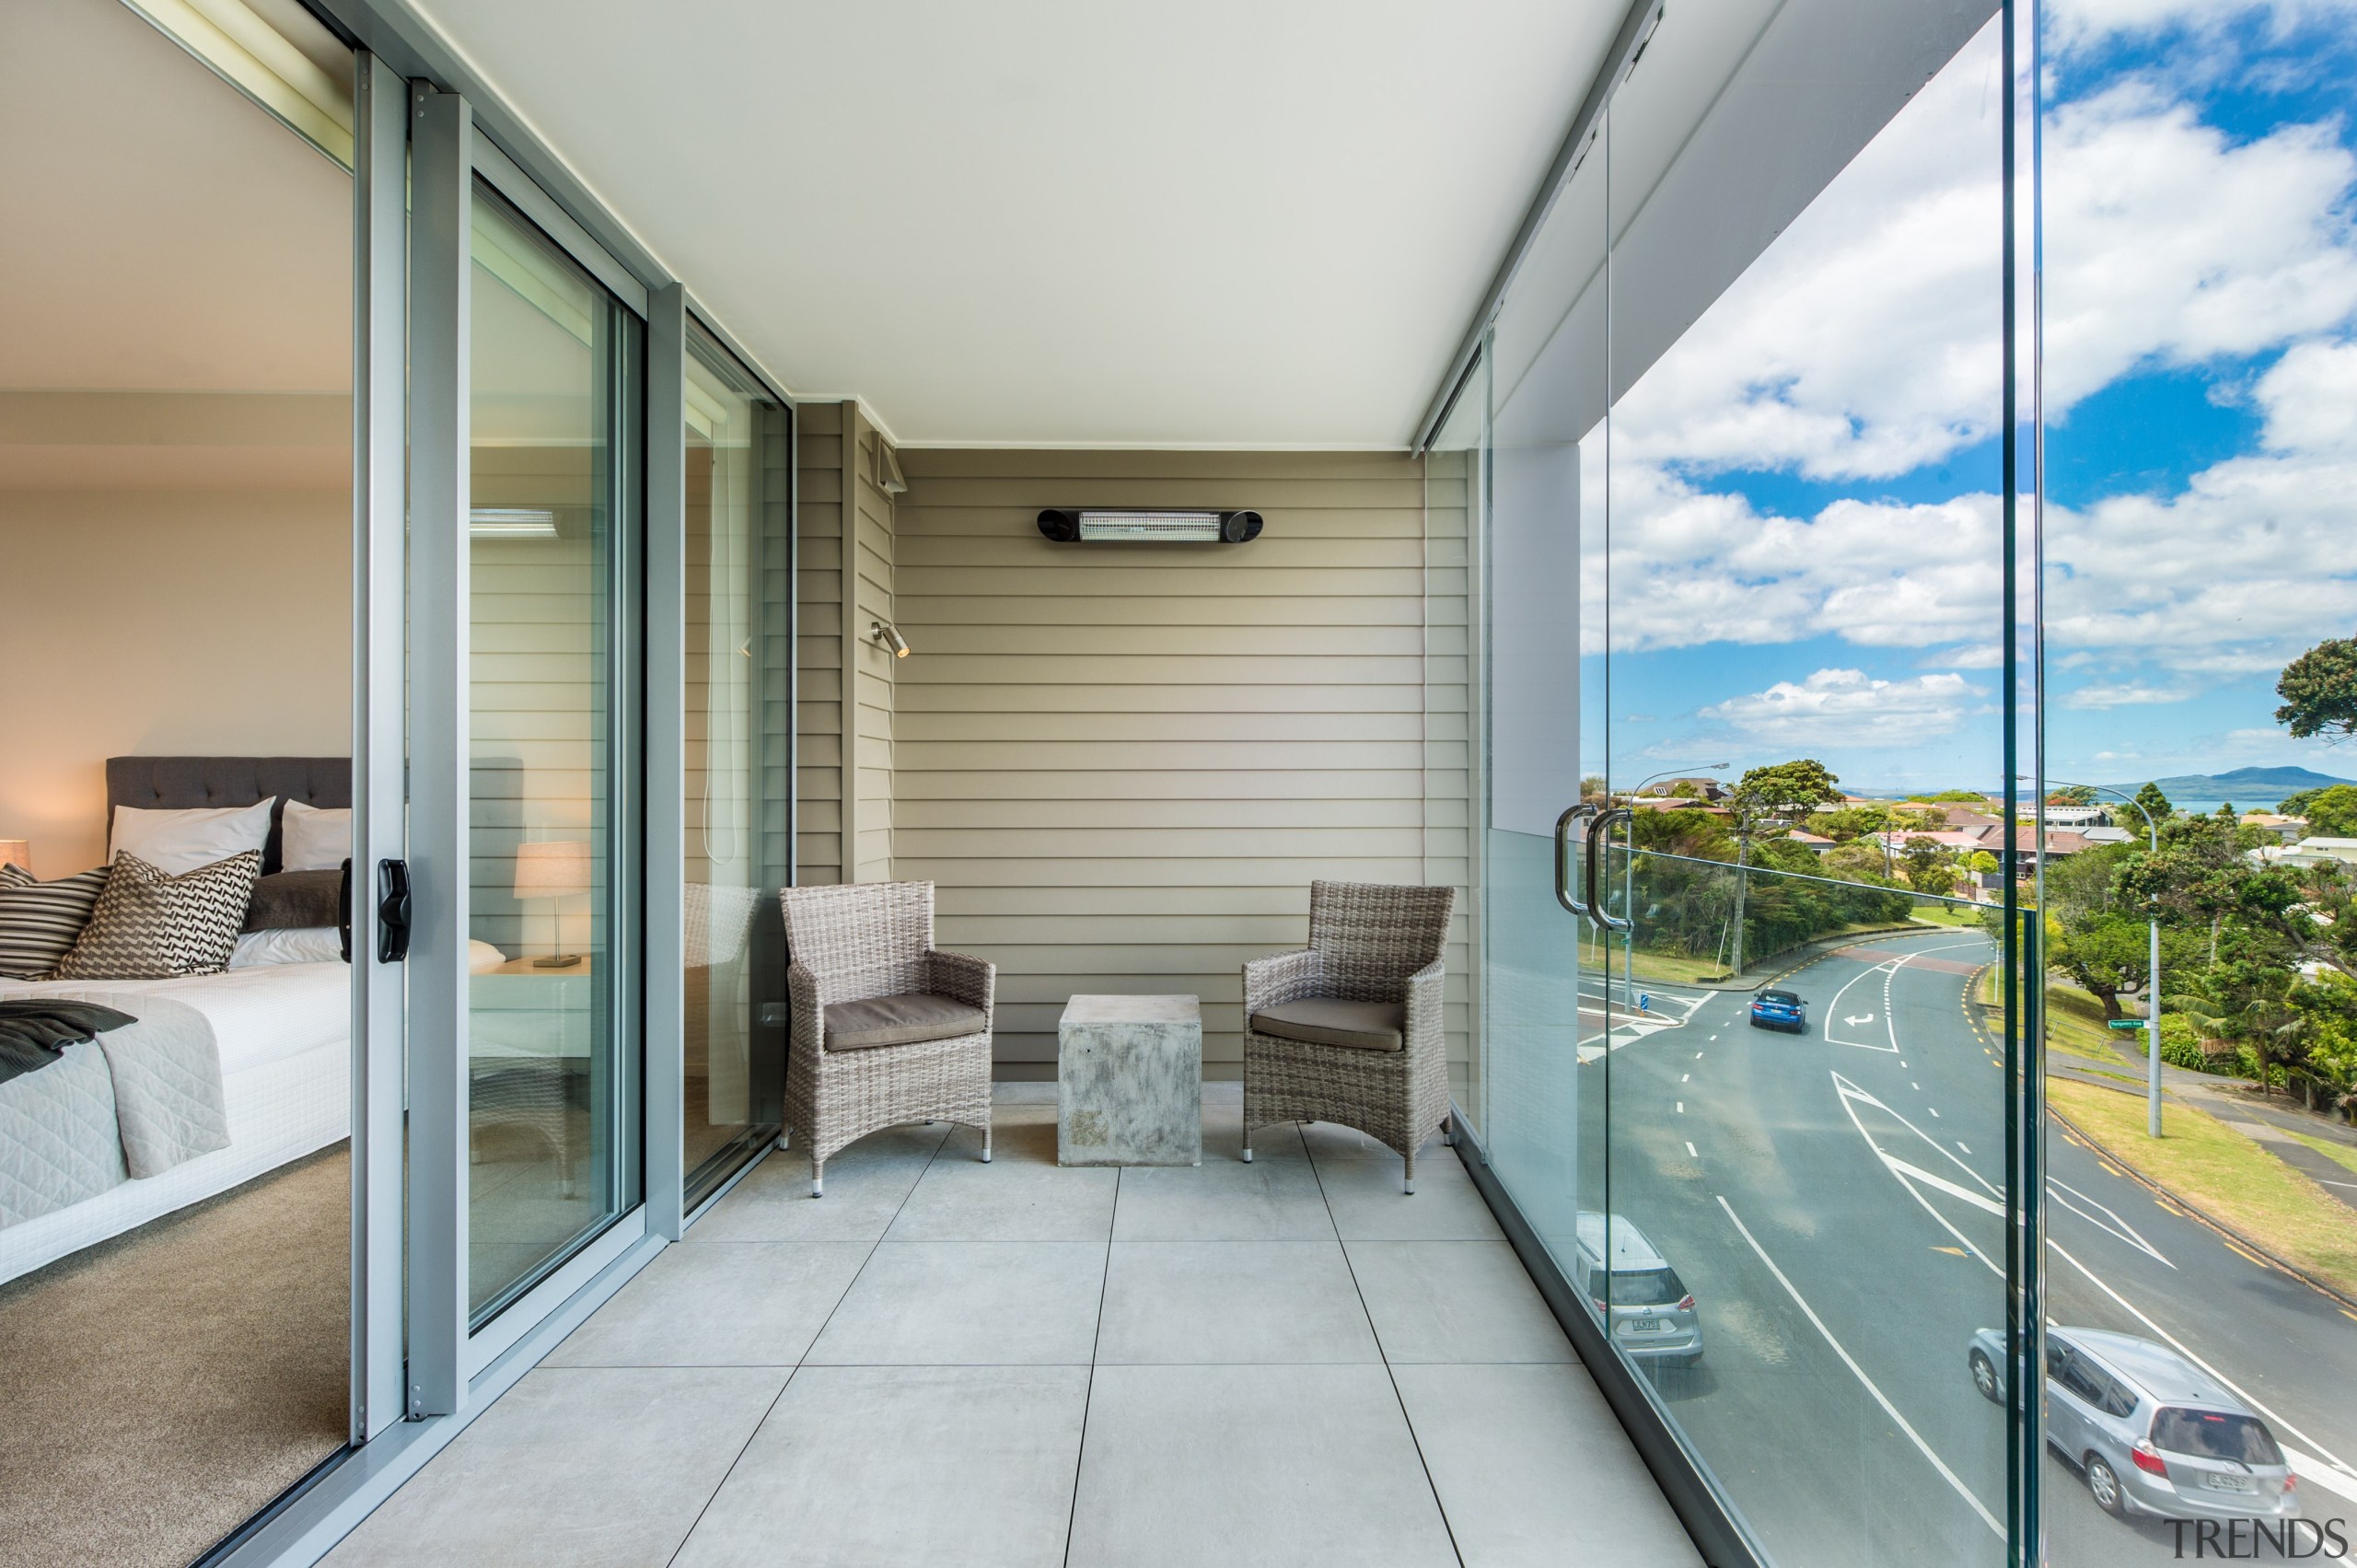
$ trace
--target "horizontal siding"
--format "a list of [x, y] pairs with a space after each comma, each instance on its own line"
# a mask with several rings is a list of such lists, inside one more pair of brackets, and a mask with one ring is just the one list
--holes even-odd
[[842, 407], [815, 402], [797, 409], [796, 565], [797, 569], [796, 807], [795, 879], [804, 885], [830, 884], [844, 880], [842, 840], [844, 816], [842, 605], [843, 513]]
[[[1058, 1013], [1074, 992], [1191, 992], [1204, 1002], [1207, 1072], [1232, 1077], [1240, 1063], [1240, 965], [1303, 942], [1312, 878], [1464, 882], [1466, 615], [1446, 600], [1466, 582], [1463, 528], [1428, 540], [1422, 465], [1397, 454], [923, 451], [900, 454], [910, 487], [896, 511], [893, 600], [916, 654], [896, 672], [890, 734], [893, 874], [936, 882], [940, 940], [1000, 965], [1000, 1062], [1051, 1063]], [[1254, 507], [1268, 519], [1263, 538], [1246, 547], [1087, 547], [1050, 545], [1035, 529], [1039, 508], [1074, 505]], [[1434, 784], [1456, 790], [1437, 828], [1425, 796]], [[1451, 1037], [1465, 1036], [1464, 997], [1452, 990]]]

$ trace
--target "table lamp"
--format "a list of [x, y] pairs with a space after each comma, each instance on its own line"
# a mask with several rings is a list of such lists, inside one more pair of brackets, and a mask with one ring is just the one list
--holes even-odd
[[[517, 846], [514, 894], [519, 899], [547, 899], [552, 900], [591, 890], [590, 845], [584, 841], [526, 842]], [[559, 969], [579, 965], [580, 955], [561, 953], [561, 917], [557, 903], [552, 902], [552, 955], [532, 960], [535, 968]]]

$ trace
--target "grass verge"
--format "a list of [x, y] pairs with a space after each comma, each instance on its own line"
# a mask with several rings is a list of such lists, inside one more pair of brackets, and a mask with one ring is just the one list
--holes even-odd
[[2357, 1225], [2347, 1208], [2256, 1143], [2200, 1110], [2170, 1099], [2165, 1109], [2165, 1136], [2155, 1142], [2145, 1135], [2145, 1103], [2137, 1097], [2050, 1076], [2046, 1085], [2050, 1106], [2109, 1157], [2348, 1296], [2357, 1299]]
[[2124, 1060], [2113, 1044], [2116, 1033], [2128, 1042], [2141, 1047], [2142, 1032], [2112, 1031], [2107, 1027], [2101, 1003], [2091, 993], [2065, 983], [2049, 982], [2047, 992], [2047, 1039], [2049, 1049], [2100, 1062], [2112, 1068], [2120, 1067]]

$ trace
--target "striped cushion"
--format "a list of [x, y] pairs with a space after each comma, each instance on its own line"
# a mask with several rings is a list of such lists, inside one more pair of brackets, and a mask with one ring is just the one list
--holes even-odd
[[100, 867], [45, 884], [19, 865], [0, 864], [0, 977], [26, 980], [46, 978], [71, 948], [87, 923], [108, 877], [108, 868]]
[[162, 978], [222, 972], [233, 950], [261, 865], [261, 852], [251, 849], [174, 877], [128, 853], [114, 859], [87, 925], [54, 971], [59, 979]]

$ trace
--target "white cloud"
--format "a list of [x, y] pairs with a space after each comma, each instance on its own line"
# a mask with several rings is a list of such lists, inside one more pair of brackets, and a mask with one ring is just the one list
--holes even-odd
[[1801, 682], [1779, 681], [1763, 691], [1701, 708], [1700, 717], [1723, 721], [1760, 740], [1784, 746], [1825, 748], [1850, 745], [1906, 746], [1956, 730], [1968, 713], [1980, 707], [1980, 691], [1960, 674], [1946, 671], [1897, 681], [1871, 678], [1855, 668], [1819, 668]]
[[2162, 688], [2133, 680], [2113, 684], [2090, 684], [2067, 692], [2061, 700], [2063, 706], [2075, 709], [2106, 710], [2119, 706], [2165, 704], [2185, 701], [2194, 693], [2189, 689], [2176, 687]]

